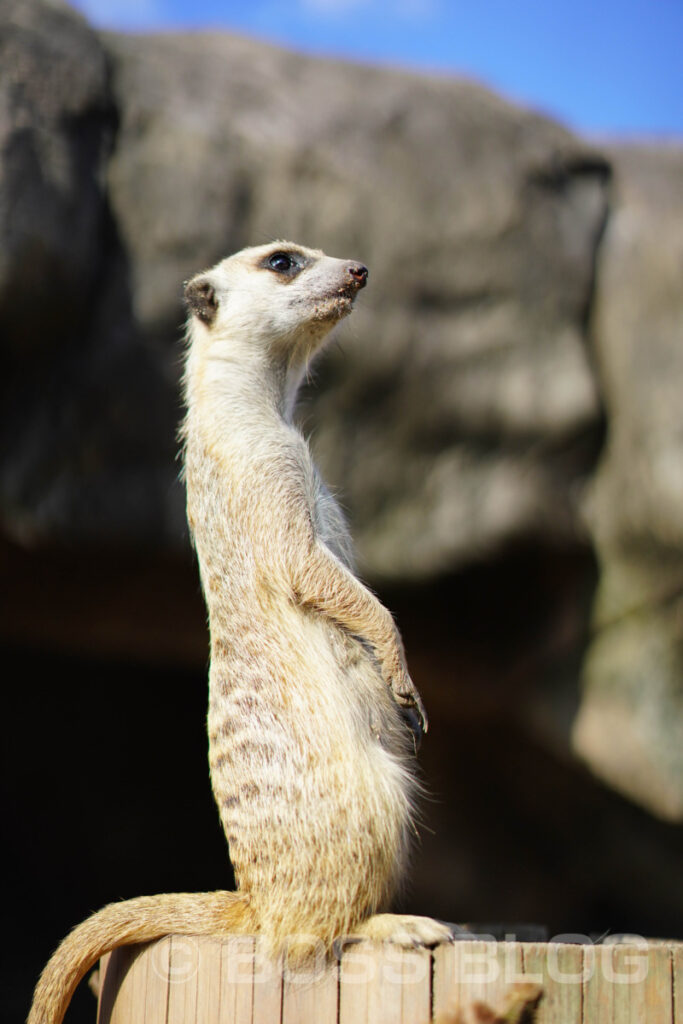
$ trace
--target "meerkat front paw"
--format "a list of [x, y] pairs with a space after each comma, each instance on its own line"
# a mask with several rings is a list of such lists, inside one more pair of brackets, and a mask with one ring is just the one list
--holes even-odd
[[399, 708], [407, 715], [410, 725], [410, 719], [415, 720], [411, 727], [416, 735], [418, 747], [422, 734], [427, 732], [428, 726], [428, 718], [418, 690], [409, 675], [404, 663], [399, 662], [397, 666], [392, 666], [385, 674], [385, 679]]
[[428, 917], [396, 914], [377, 914], [362, 922], [354, 931], [353, 938], [364, 939], [372, 941], [387, 941], [409, 948], [421, 946], [431, 946], [446, 942], [452, 942], [454, 937], [451, 929], [447, 924]]

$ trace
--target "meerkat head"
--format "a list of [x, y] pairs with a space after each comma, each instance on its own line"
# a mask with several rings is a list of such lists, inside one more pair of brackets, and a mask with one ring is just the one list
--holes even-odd
[[357, 292], [366, 285], [368, 269], [357, 261], [332, 258], [319, 251], [279, 240], [267, 245], [245, 249], [224, 260], [211, 269], [195, 276], [185, 285], [185, 298], [189, 311], [192, 338], [228, 355], [248, 357], [249, 352], [268, 356], [289, 365], [306, 364], [334, 325], [351, 311]]

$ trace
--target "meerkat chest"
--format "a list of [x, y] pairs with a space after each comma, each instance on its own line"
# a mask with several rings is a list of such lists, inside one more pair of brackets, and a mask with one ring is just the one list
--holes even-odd
[[312, 459], [307, 442], [299, 432], [283, 424], [282, 429], [257, 438], [246, 435], [241, 440], [237, 433], [232, 444], [187, 453], [186, 470], [189, 518], [201, 567], [208, 568], [209, 564], [235, 562], [258, 573], [260, 567], [271, 564], [273, 553], [283, 549], [296, 534], [296, 524], [309, 524], [316, 538], [326, 545], [347, 567], [353, 569], [354, 561], [351, 537], [343, 511], [323, 480]]

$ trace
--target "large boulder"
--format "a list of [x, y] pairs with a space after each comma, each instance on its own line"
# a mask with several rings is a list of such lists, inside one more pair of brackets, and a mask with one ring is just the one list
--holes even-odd
[[587, 502], [587, 516], [601, 567], [600, 581], [594, 613], [594, 637], [584, 664], [584, 697], [574, 730], [574, 746], [597, 773], [614, 787], [666, 818], [683, 819], [683, 309], [682, 284], [683, 251], [683, 147], [619, 147], [611, 152], [617, 172], [613, 207], [600, 255], [593, 330], [597, 366], [609, 424], [606, 445]]
[[6, 255], [0, 316], [14, 371], [2, 415], [16, 444], [0, 470], [5, 531], [14, 537], [174, 545], [184, 543], [183, 500], [175, 462], [183, 278], [244, 244], [282, 236], [361, 258], [371, 266], [371, 287], [326, 363], [309, 413], [323, 470], [348, 501], [364, 569], [372, 578], [426, 578], [485, 555], [515, 537], [539, 534], [572, 541], [578, 529], [577, 496], [595, 455], [601, 413], [584, 340], [596, 245], [605, 218], [607, 164], [557, 125], [509, 104], [474, 84], [308, 58], [226, 35], [96, 36], [60, 3], [11, 1], [3, 30], [5, 91], [14, 122], [6, 193], [28, 197], [5, 208]]
[[106, 168], [115, 134], [117, 114], [110, 91], [108, 58], [98, 37], [81, 17], [59, 0], [2, 0], [0, 15], [0, 341], [4, 366], [0, 388], [0, 432], [7, 441], [0, 464], [0, 521], [4, 534], [27, 545], [54, 541], [122, 543], [161, 543], [182, 535], [182, 497], [173, 491], [176, 411], [174, 384], [141, 338], [132, 311], [126, 259], [107, 201]]
[[[533, 547], [556, 543], [584, 559], [593, 544], [601, 562], [594, 637], [584, 668], [585, 696], [574, 731], [575, 749], [612, 784], [666, 817], [683, 815], [679, 698], [683, 491], [678, 445], [682, 429], [679, 390], [681, 150], [610, 150], [620, 171], [608, 220], [610, 163], [558, 125], [466, 82], [309, 58], [220, 33], [158, 36], [97, 35], [59, 0], [3, 0], [0, 28], [0, 184], [0, 337], [7, 368], [1, 385], [2, 435], [12, 439], [0, 464], [2, 531], [16, 541], [186, 548], [182, 497], [176, 464], [183, 278], [243, 245], [283, 236], [364, 260], [371, 268], [370, 287], [324, 361], [302, 411], [325, 473], [350, 510], [363, 571], [381, 585], [425, 582], [497, 557], [518, 539]], [[609, 438], [596, 478], [584, 499], [602, 441], [605, 411]], [[581, 656], [579, 626], [557, 648]]]
[[245, 244], [283, 237], [362, 259], [370, 266], [370, 287], [326, 362], [305, 416], [315, 426], [316, 448], [326, 474], [348, 504], [364, 570], [374, 578], [425, 578], [486, 554], [511, 539], [532, 533], [573, 540], [578, 530], [577, 495], [594, 458], [601, 414], [584, 338], [596, 247], [606, 214], [607, 163], [557, 125], [509, 104], [470, 83], [295, 56], [262, 44], [215, 33], [210, 35], [138, 37], [107, 34], [120, 127], [108, 174], [111, 202], [127, 253], [136, 323], [171, 371], [178, 358], [179, 284], [186, 276]]
[[23, 347], [27, 347], [35, 362], [59, 348], [82, 326], [102, 265], [100, 246], [104, 200], [101, 180], [113, 118], [107, 84], [106, 58], [100, 43], [88, 25], [65, 4], [3, 0], [0, 9], [0, 279], [0, 327], [3, 337], [3, 358], [28, 359]]

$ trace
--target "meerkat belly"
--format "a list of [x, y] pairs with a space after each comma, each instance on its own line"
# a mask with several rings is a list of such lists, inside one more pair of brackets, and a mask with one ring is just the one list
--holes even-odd
[[319, 616], [289, 605], [281, 610], [275, 630], [271, 621], [266, 641], [254, 613], [228, 644], [214, 640], [209, 718], [210, 754], [212, 781], [240, 889], [248, 891], [257, 917], [275, 945], [286, 935], [304, 932], [330, 940], [385, 904], [403, 864], [411, 811], [411, 776], [404, 765], [405, 733], [395, 706], [369, 653], [355, 640]]

